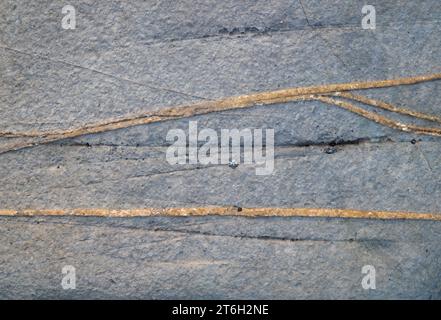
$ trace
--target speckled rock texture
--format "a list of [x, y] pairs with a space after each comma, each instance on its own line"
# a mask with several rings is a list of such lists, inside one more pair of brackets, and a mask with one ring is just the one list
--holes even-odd
[[[441, 2], [437, 0], [408, 1], [280, 0], [86, 1], [6, 1], [0, 1], [0, 127], [2, 131], [62, 130], [145, 110], [153, 110], [210, 99], [283, 88], [334, 83], [385, 79], [441, 72]], [[72, 138], [21, 150], [0, 154], [0, 209], [190, 207], [217, 205], [252, 207], [313, 207], [441, 213], [441, 138], [405, 133], [377, 124], [345, 110], [318, 102], [304, 101], [220, 112]], [[98, 218], [94, 217], [0, 217], [0, 298], [54, 299], [137, 298], [147, 299], [441, 299], [441, 223], [436, 221], [397, 221], [315, 218], [207, 217]], [[191, 119], [202, 129], [267, 128], [275, 129], [275, 163], [273, 175], [257, 176], [253, 165], [173, 165], [166, 162], [167, 131], [178, 128], [186, 130]], [[414, 85], [362, 91], [366, 96], [441, 117], [441, 80]], [[376, 7], [376, 30], [361, 29], [362, 6], [368, 2]], [[62, 7], [68, 3], [76, 8], [76, 30], [62, 29]], [[376, 289], [362, 289], [362, 266], [371, 264], [376, 270]], [[61, 284], [65, 264], [76, 267], [76, 290], [64, 290]], [[393, 119], [421, 125], [428, 123], [378, 110]], [[0, 146], [20, 138], [0, 137]], [[334, 152], [326, 152], [330, 143]]]

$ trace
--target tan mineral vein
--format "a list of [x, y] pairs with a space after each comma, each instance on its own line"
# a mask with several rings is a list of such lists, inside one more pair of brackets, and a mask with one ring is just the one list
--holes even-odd
[[[5, 149], [0, 150], [0, 153], [86, 134], [101, 132], [172, 119], [176, 119], [220, 111], [244, 108], [256, 105], [265, 105], [302, 100], [316, 100], [328, 104], [340, 107], [383, 125], [400, 130], [422, 134], [441, 136], [441, 129], [404, 124], [356, 106], [349, 102], [331, 97], [340, 97], [394, 112], [425, 120], [441, 123], [441, 118], [411, 110], [397, 107], [391, 104], [346, 92], [353, 90], [380, 88], [402, 85], [408, 85], [441, 79], [441, 74], [432, 74], [398, 79], [325, 85], [286, 89], [225, 98], [212, 101], [194, 103], [190, 105], [167, 108], [157, 113], [145, 113], [128, 115], [122, 118], [107, 120], [79, 128], [62, 131], [42, 132], [14, 132], [0, 131], [0, 136], [28, 138], [38, 138], [38, 140], [29, 142], [20, 142], [9, 146]], [[256, 217], [316, 217], [381, 219], [432, 220], [441, 221], [441, 213], [424, 213], [389, 211], [370, 211], [347, 209], [317, 208], [254, 208], [216, 207], [181, 208], [106, 209], [48, 209], [0, 210], [0, 216], [80, 216], [113, 217], [184, 216], [203, 216], [210, 215]]]
[[404, 108], [400, 108], [388, 103], [363, 96], [354, 94], [347, 92], [335, 92], [337, 93], [329, 94], [338, 97], [342, 97], [376, 107], [393, 112], [414, 117], [419, 119], [426, 120], [434, 122], [441, 124], [441, 117], [435, 116]]
[[318, 208], [280, 208], [276, 207], [262, 208], [214, 207], [197, 207], [191, 208], [187, 207], [175, 208], [152, 208], [130, 209], [86, 209], [82, 208], [72, 209], [37, 209], [15, 210], [0, 210], [0, 216], [81, 216], [104, 217], [141, 217], [164, 216], [180, 217], [193, 216], [207, 216], [211, 215], [222, 216], [265, 217], [307, 217], [340, 218], [375, 219], [394, 220], [428, 220], [441, 221], [441, 214], [392, 211], [373, 211], [346, 209]]
[[429, 135], [441, 136], [441, 129], [424, 127], [404, 124], [358, 107], [346, 102], [322, 96], [330, 94], [353, 100], [391, 111], [400, 113], [426, 120], [440, 122], [438, 117], [410, 110], [399, 108], [393, 105], [345, 92], [346, 91], [390, 87], [402, 85], [408, 85], [441, 79], [441, 73], [386, 80], [323, 85], [285, 89], [224, 98], [217, 100], [199, 102], [192, 104], [166, 108], [158, 112], [144, 112], [115, 119], [110, 119], [76, 128], [62, 131], [38, 131], [20, 132], [0, 131], [0, 136], [9, 137], [36, 138], [29, 140], [13, 142], [0, 149], [0, 153], [11, 151], [68, 138], [89, 134], [102, 132], [173, 119], [177, 119], [215, 112], [251, 107], [257, 105], [266, 105], [303, 100], [317, 100], [340, 107], [386, 126], [405, 131]]
[[396, 129], [407, 132], [411, 132], [419, 134], [431, 135], [436, 136], [441, 136], [441, 128], [425, 127], [407, 124], [402, 123], [388, 118], [380, 115], [376, 113], [368, 111], [345, 101], [334, 99], [329, 97], [323, 96], [318, 95], [313, 97], [315, 99], [331, 105], [335, 105], [352, 112], [360, 115], [368, 119], [383, 125]]

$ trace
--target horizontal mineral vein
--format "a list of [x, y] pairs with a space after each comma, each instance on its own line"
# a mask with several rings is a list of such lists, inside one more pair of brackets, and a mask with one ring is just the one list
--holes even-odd
[[14, 210], [0, 210], [0, 216], [81, 216], [104, 217], [141, 217], [164, 216], [184, 217], [185, 216], [207, 216], [211, 215], [218, 216], [268, 217], [309, 217], [342, 218], [375, 219], [398, 220], [426, 220], [441, 221], [441, 213], [425, 213], [390, 211], [373, 211], [346, 209], [322, 208], [280, 208], [276, 207], [242, 208], [232, 206], [218, 207], [214, 206], [212, 207], [204, 207], [156, 208], [124, 209], [88, 208], [62, 209], [36, 209]]

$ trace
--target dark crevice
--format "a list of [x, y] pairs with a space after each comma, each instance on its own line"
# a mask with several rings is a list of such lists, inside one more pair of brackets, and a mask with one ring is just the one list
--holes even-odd
[[[201, 236], [230, 238], [250, 240], [271, 241], [298, 242], [335, 242], [364, 243], [379, 246], [385, 245], [386, 246], [397, 241], [390, 239], [366, 238], [355, 238], [335, 239], [323, 238], [301, 237], [290, 237], [284, 236], [284, 237], [268, 235], [247, 235], [242, 233], [236, 234], [226, 234], [195, 230], [188, 230], [156, 227], [154, 228], [145, 228], [139, 225], [105, 225], [93, 223], [84, 224], [75, 222], [51, 221], [45, 220], [47, 221], [39, 221], [36, 223], [49, 224], [84, 227], [103, 227], [139, 230], [150, 232], [179, 233], [178, 234]], [[37, 218], [33, 217], [26, 220], [28, 223]]]
[[387, 244], [395, 241], [394, 240], [386, 239], [376, 239], [358, 238], [338, 239], [316, 238], [300, 238], [282, 237], [265, 235], [261, 235], [255, 236], [243, 234], [221, 234], [201, 231], [189, 230], [176, 229], [162, 228], [156, 228], [152, 229], [146, 229], [150, 231], [161, 232], [169, 232], [186, 234], [193, 235], [209, 236], [218, 237], [225, 237], [241, 239], [272, 241], [305, 242], [345, 242], [366, 243]]
[[397, 141], [393, 141], [391, 138], [384, 136], [380, 137], [372, 138], [363, 137], [365, 138], [348, 139], [338, 138], [326, 141], [304, 141], [296, 143], [290, 144], [281, 144], [275, 146], [277, 147], [335, 147], [353, 145], [358, 145], [368, 143], [376, 144], [381, 143], [385, 143], [392, 142], [401, 143]]
[[[415, 138], [410, 139], [394, 140], [392, 137], [384, 136], [372, 138], [366, 137], [351, 139], [338, 138], [326, 140], [315, 141], [305, 140], [297, 142], [275, 144], [273, 148], [283, 148], [296, 147], [300, 148], [321, 147], [341, 147], [358, 145], [369, 144], [399, 143], [408, 143], [415, 144], [422, 141], [421, 139], [416, 140]], [[85, 147], [89, 148], [94, 147], [110, 147], [145, 148], [150, 149], [150, 148], [159, 152], [164, 151], [171, 145], [167, 144], [159, 145], [139, 144], [141, 143], [133, 144], [124, 144], [102, 143], [76, 142], [58, 143], [57, 145], [64, 147]], [[197, 146], [199, 148], [205, 144], [205, 142], [200, 140]], [[265, 149], [268, 147], [264, 142], [261, 147]], [[221, 143], [218, 143], [216, 147], [221, 148]], [[244, 147], [243, 143], [241, 143], [240, 148]], [[188, 149], [189, 145], [187, 142], [186, 146]], [[137, 159], [129, 159], [131, 160], [138, 160]], [[231, 142], [229, 146], [231, 149]], [[212, 145], [216, 146], [216, 144]]]
[[[177, 42], [208, 39], [216, 41], [216, 38], [220, 40], [227, 37], [236, 38], [240, 38], [246, 36], [263, 36], [282, 33], [301, 31], [329, 31], [354, 28], [359, 30], [360, 26], [358, 23], [337, 23], [323, 24], [320, 22], [313, 22], [307, 21], [304, 25], [288, 26], [282, 24], [269, 26], [245, 26], [223, 27], [218, 28], [218, 30], [202, 34], [192, 33], [176, 38], [163, 38], [159, 40], [152, 39], [143, 43], [146, 45], [158, 45]], [[394, 27], [395, 23], [386, 23], [378, 24], [377, 22], [377, 27]], [[426, 20], [424, 21], [415, 21], [415, 23], [439, 23], [439, 20]]]

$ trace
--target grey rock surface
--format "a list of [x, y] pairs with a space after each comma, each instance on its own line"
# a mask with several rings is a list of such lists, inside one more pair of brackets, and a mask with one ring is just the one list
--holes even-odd
[[[366, 1], [284, 1], [129, 1], [70, 1], [77, 11], [77, 29], [68, 31], [61, 28], [63, 1], [1, 1], [0, 6], [0, 130], [61, 130], [144, 110], [154, 110], [186, 103], [282, 88], [365, 80], [384, 79], [441, 72], [441, 1], [370, 1], [377, 9], [377, 30], [361, 29], [361, 8]], [[215, 205], [346, 208], [441, 213], [441, 138], [405, 133], [379, 125], [342, 109], [317, 102], [296, 102], [209, 114], [73, 138], [0, 155], [0, 209], [53, 208], [125, 208]], [[427, 221], [383, 221], [318, 218], [270, 218], [202, 217], [170, 218], [0, 217], [0, 298], [112, 298], [185, 299], [220, 298], [334, 299], [343, 298], [372, 299], [441, 299], [440, 264], [440, 223]], [[178, 128], [188, 130], [189, 120], [198, 121], [199, 129], [275, 128], [275, 170], [271, 176], [255, 176], [255, 166], [240, 164], [235, 170], [226, 165], [170, 165], [165, 158], [167, 131]], [[441, 117], [441, 81], [361, 92], [367, 96]], [[77, 276], [77, 290], [61, 289], [62, 266], [75, 265]], [[363, 265], [374, 265], [377, 272], [377, 289], [365, 291], [361, 285]], [[378, 111], [397, 120], [424, 126], [429, 123]], [[1, 137], [0, 148], [18, 139]], [[334, 152], [326, 153], [327, 144], [333, 144]]]
[[[371, 298], [422, 299], [439, 298], [440, 224], [435, 222], [370, 221], [327, 219], [270, 218], [260, 219], [206, 217], [202, 218], [98, 219], [94, 218], [0, 218], [2, 263], [1, 298], [137, 298], [158, 299], [171, 298], [188, 299], [192, 298], [303, 299]], [[360, 284], [363, 276], [361, 269], [363, 265], [375, 265], [377, 272], [377, 290], [363, 290]], [[77, 290], [61, 290], [61, 268], [66, 265], [76, 266]]]
[[436, 142], [419, 142], [414, 145], [410, 142], [394, 143], [381, 143], [337, 146], [334, 154], [326, 154], [326, 146], [310, 147], [280, 147], [275, 149], [274, 172], [270, 175], [257, 176], [255, 168], [261, 165], [241, 163], [235, 170], [226, 165], [170, 165], [165, 158], [165, 148], [98, 146], [41, 146], [3, 155], [1, 167], [2, 177], [0, 187], [2, 198], [0, 202], [2, 208], [73, 208], [77, 207], [132, 208], [172, 206], [234, 205], [244, 207], [311, 207], [356, 208], [366, 210], [441, 212], [441, 202], [437, 200], [441, 197], [441, 164], [439, 160], [441, 153]]

